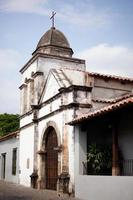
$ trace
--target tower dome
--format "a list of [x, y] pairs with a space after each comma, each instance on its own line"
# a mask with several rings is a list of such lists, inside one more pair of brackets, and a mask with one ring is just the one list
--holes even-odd
[[69, 43], [67, 39], [63, 33], [55, 28], [56, 27], [53, 27], [47, 31], [41, 38], [38, 43], [36, 49], [33, 53], [33, 55], [36, 53], [42, 53], [54, 55], [59, 56], [72, 57], [73, 51], [70, 47]]

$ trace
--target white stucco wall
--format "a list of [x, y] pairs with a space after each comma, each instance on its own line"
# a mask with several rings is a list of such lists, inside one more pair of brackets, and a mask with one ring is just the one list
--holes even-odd
[[59, 85], [55, 79], [52, 73], [50, 73], [47, 79], [46, 86], [44, 90], [44, 94], [43, 101], [44, 102], [52, 97], [58, 93], [60, 91], [58, 91], [60, 87], [59, 86]]
[[25, 127], [22, 131], [21, 129], [20, 136], [20, 164], [19, 162], [20, 168], [20, 184], [27, 186], [30, 186], [30, 175], [32, 174], [33, 170], [33, 163], [34, 147], [34, 126], [30, 126], [25, 129]]
[[103, 89], [103, 87], [97, 87], [97, 86], [93, 89], [93, 93], [92, 94], [94, 99], [112, 99], [117, 98], [127, 93], [129, 91], [123, 90], [120, 89], [119, 91], [118, 89], [106, 88]]
[[[77, 197], [84, 200], [106, 200], [104, 199], [111, 200], [132, 200], [133, 198], [133, 188], [132, 190], [133, 182], [133, 176], [105, 176], [83, 175], [83, 170], [82, 161], [85, 161], [86, 157], [86, 137], [84, 132], [80, 130], [80, 129], [77, 125], [75, 128], [75, 197]], [[121, 138], [121, 145], [124, 145], [123, 138]], [[130, 131], [130, 135], [129, 139], [131, 139], [132, 135]], [[126, 147], [126, 151], [128, 150], [129, 151], [131, 149]], [[129, 118], [127, 118], [128, 122]], [[128, 127], [130, 127], [129, 125], [128, 123]], [[128, 133], [130, 129], [129, 128]], [[128, 142], [131, 143], [131, 142], [132, 141]], [[124, 144], [127, 145], [127, 144], [128, 143]]]
[[21, 81], [22, 85], [24, 83], [26, 78], [28, 79], [31, 78], [31, 73], [34, 72], [35, 73], [38, 69], [38, 59], [34, 61], [30, 66], [31, 67], [29, 67], [23, 72]]
[[[11, 138], [4, 141], [1, 141], [0, 144], [0, 179], [2, 179], [2, 154], [6, 153], [6, 159], [5, 176], [5, 180], [8, 181], [16, 183], [19, 183], [19, 139], [17, 138]], [[12, 172], [12, 153], [14, 152], [12, 152], [14, 148], [17, 148], [17, 152], [16, 169], [16, 175], [13, 175]]]
[[68, 148], [69, 160], [69, 171], [70, 177], [69, 192], [73, 192], [71, 191], [74, 190], [74, 150], [75, 152], [74, 144], [74, 140], [75, 142], [74, 137], [74, 127], [71, 126], [71, 128], [69, 125], [68, 130], [68, 146], [69, 150]]
[[32, 122], [33, 117], [33, 113], [30, 114], [25, 116], [26, 117], [21, 118], [20, 123], [20, 128]]
[[38, 70], [43, 71], [46, 76], [47, 76], [48, 73], [51, 68], [56, 68], [54, 69], [63, 68], [67, 68], [71, 69], [70, 68], [72, 69], [83, 70], [84, 72], [85, 68], [85, 64], [81, 64], [80, 62], [76, 62], [76, 60], [74, 61], [73, 59], [72, 61], [68, 59], [64, 59], [63, 61], [63, 59], [53, 58], [49, 57], [51, 58], [45, 58], [39, 57], [38, 64]]
[[22, 83], [23, 84], [24, 83], [26, 78], [28, 79], [31, 78], [31, 73], [34, 72], [35, 73], [38, 69], [38, 59], [34, 61], [30, 66], [30, 67], [27, 68], [24, 72], [22, 76], [21, 84]]
[[108, 80], [102, 77], [95, 77], [94, 82], [95, 87], [99, 87], [104, 88], [106, 87], [107, 88], [119, 90], [130, 91], [132, 91], [132, 87], [133, 87], [131, 82], [125, 82], [123, 85], [123, 82], [119, 80], [109, 79]]
[[132, 190], [133, 182], [133, 177], [112, 176], [93, 176], [81, 175], [77, 175], [75, 178], [75, 196], [83, 200], [126, 200], [132, 200], [133, 198], [133, 188]]

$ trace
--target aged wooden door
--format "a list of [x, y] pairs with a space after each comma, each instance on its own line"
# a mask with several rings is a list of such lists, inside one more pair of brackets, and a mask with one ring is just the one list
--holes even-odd
[[54, 149], [58, 146], [57, 137], [57, 136], [54, 129], [52, 128], [51, 128], [47, 135], [46, 140], [46, 188], [49, 189], [56, 190], [57, 181], [58, 173], [58, 153], [56, 149]]

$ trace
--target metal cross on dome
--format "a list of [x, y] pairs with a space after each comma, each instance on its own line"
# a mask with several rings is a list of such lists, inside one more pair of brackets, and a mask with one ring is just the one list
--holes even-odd
[[53, 10], [52, 15], [50, 18], [52, 21], [52, 26], [54, 29], [54, 16], [56, 15], [56, 11], [55, 13]]

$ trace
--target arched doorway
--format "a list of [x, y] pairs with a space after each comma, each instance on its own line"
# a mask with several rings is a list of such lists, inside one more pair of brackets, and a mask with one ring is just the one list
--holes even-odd
[[46, 183], [46, 189], [49, 189], [56, 190], [57, 185], [58, 171], [58, 151], [56, 149], [58, 145], [57, 136], [55, 131], [53, 127], [50, 127], [47, 134], [45, 142], [46, 154], [45, 161]]

